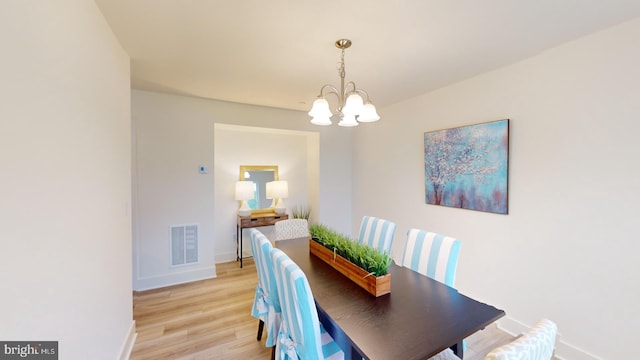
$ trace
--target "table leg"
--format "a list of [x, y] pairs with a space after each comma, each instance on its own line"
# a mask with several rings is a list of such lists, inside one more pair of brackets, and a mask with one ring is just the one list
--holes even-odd
[[464, 351], [463, 346], [463, 342], [461, 339], [461, 341], [454, 345], [449, 348], [455, 353], [455, 354], [458, 358], [463, 359]]
[[240, 230], [240, 268], [244, 267], [243, 266], [243, 232], [241, 228]]

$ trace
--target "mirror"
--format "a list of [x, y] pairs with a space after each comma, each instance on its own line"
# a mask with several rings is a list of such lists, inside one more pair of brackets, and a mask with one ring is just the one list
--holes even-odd
[[254, 184], [254, 198], [247, 201], [248, 205], [252, 209], [252, 213], [258, 213], [271, 212], [275, 211], [272, 205], [273, 199], [266, 199], [266, 184], [271, 181], [278, 180], [278, 166], [252, 166], [244, 165], [240, 167], [240, 173], [239, 180], [244, 181], [252, 181]]

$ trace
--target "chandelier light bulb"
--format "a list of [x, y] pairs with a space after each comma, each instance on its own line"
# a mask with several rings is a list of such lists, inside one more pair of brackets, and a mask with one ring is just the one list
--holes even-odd
[[355, 93], [349, 95], [346, 101], [345, 107], [342, 110], [343, 114], [358, 115], [362, 113], [364, 107], [363, 100], [361, 96]]
[[319, 116], [322, 117], [331, 117], [332, 115], [329, 105], [326, 99], [324, 98], [317, 98], [314, 102], [311, 109], [308, 114], [313, 117]]
[[319, 96], [314, 102], [312, 108], [308, 113], [312, 118], [311, 123], [315, 125], [327, 126], [332, 124], [330, 117], [333, 115], [329, 107], [327, 100]]
[[363, 105], [363, 110], [359, 116], [358, 117], [358, 121], [361, 122], [373, 122], [379, 120], [380, 118], [378, 114], [374, 105], [370, 103]]
[[341, 120], [338, 124], [339, 126], [348, 127], [358, 126], [359, 125], [357, 121], [356, 120], [355, 115], [345, 114], [344, 114]]
[[315, 125], [324, 126], [332, 125], [332, 122], [329, 117], [325, 117], [315, 116], [316, 117], [312, 117], [312, 119], [310, 122]]

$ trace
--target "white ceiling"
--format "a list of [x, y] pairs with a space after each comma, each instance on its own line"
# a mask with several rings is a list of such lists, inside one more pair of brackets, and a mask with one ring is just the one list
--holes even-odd
[[339, 51], [334, 45], [335, 39], [350, 38], [354, 44], [345, 52], [346, 78], [367, 91], [378, 108], [404, 100], [457, 81], [527, 58], [545, 49], [640, 16], [640, 0], [352, 0], [348, 1], [262, 0], [95, 0], [131, 59], [132, 88], [142, 89], [296, 110], [308, 110], [323, 84], [340, 85], [336, 65], [339, 60]]

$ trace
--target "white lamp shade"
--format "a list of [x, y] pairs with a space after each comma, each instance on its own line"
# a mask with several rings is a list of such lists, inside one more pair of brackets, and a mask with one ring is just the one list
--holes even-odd
[[286, 210], [286, 206], [282, 198], [288, 198], [288, 185], [287, 181], [283, 180], [275, 181], [266, 183], [266, 197], [269, 198], [274, 199], [274, 204], [273, 205], [275, 212], [279, 214], [283, 214]]
[[327, 126], [332, 124], [330, 117], [333, 115], [331, 111], [328, 103], [326, 99], [320, 97], [315, 100], [311, 109], [308, 114], [312, 117], [311, 123], [315, 125]]
[[273, 180], [272, 182], [268, 182], [266, 183], [265, 198], [270, 199], [274, 199], [273, 192]]
[[288, 198], [288, 185], [287, 181], [283, 180], [278, 180], [280, 181], [275, 181], [271, 182], [271, 192], [272, 198], [277, 198], [279, 199], [284, 198]]
[[275, 207], [276, 203], [276, 199], [274, 195], [273, 194], [273, 182], [267, 182], [266, 185], [265, 198], [268, 199], [273, 199], [271, 204], [270, 207]]
[[362, 97], [358, 93], [353, 93], [348, 96], [343, 109], [342, 108], [342, 113], [346, 115], [358, 115], [362, 113], [364, 105]]
[[359, 115], [357, 120], [361, 122], [372, 122], [376, 121], [380, 119], [380, 117], [377, 113], [376, 109], [374, 105], [370, 103], [368, 103], [364, 105], [362, 113]]
[[316, 116], [312, 118], [311, 123], [315, 125], [326, 126], [330, 125], [332, 124], [332, 120], [331, 122], [330, 117], [324, 117]]
[[237, 181], [236, 184], [235, 199], [241, 201], [241, 205], [237, 212], [241, 216], [249, 216], [253, 210], [248, 206], [247, 200], [254, 198], [254, 182], [250, 181]]
[[344, 114], [341, 120], [338, 124], [339, 126], [348, 127], [356, 126], [359, 124], [356, 120], [355, 115], [351, 114]]
[[236, 181], [235, 199], [238, 200], [246, 200], [253, 199], [254, 197], [254, 183], [251, 181], [238, 181], [237, 183]]
[[315, 117], [319, 117], [323, 118], [326, 117], [330, 117], [332, 114], [327, 100], [325, 99], [320, 97], [315, 100], [310, 111], [308, 113], [310, 116]]

